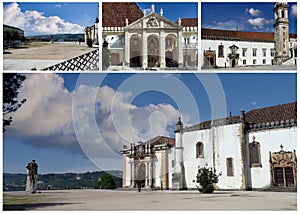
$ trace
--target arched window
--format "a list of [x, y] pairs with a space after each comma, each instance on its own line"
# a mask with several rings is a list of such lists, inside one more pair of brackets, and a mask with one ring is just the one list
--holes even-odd
[[204, 146], [202, 142], [198, 142], [196, 145], [196, 158], [204, 158]]
[[227, 172], [227, 176], [234, 176], [234, 169], [233, 162], [233, 158], [227, 158], [226, 160]]
[[255, 137], [253, 137], [253, 143], [252, 141], [249, 145], [250, 157], [250, 166], [253, 167], [262, 167], [261, 160], [260, 147], [260, 143], [255, 141]]

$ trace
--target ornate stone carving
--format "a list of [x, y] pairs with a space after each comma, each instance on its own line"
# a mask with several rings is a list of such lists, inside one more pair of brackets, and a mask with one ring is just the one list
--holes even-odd
[[157, 19], [153, 16], [151, 17], [150, 17], [147, 23], [147, 27], [158, 27], [158, 23]]

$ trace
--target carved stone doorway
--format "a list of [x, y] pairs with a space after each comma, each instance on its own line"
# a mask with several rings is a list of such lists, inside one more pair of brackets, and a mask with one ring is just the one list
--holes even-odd
[[212, 50], [205, 50], [204, 53], [204, 62], [203, 66], [206, 67], [216, 67], [216, 52]]
[[295, 149], [293, 152], [289, 151], [285, 151], [283, 150], [283, 146], [281, 146], [281, 150], [278, 152], [270, 153], [270, 162], [271, 182], [271, 186], [284, 187], [289, 187], [296, 188], [297, 184], [297, 161]]

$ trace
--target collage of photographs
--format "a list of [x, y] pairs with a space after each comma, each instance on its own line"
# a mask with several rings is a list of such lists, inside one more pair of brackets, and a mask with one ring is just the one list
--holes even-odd
[[297, 211], [297, 93], [297, 1], [283, 2], [264, 1], [242, 2], [188, 1], [162, 0], [151, 2], [146, 0], [134, 1], [67, 1], [2, 1], [2, 75], [3, 128], [2, 137], [2, 211], [68, 211], [72, 210], [119, 211]]

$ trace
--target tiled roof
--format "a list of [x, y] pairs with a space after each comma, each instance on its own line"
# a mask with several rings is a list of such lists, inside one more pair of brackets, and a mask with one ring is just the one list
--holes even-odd
[[102, 5], [102, 27], [124, 27], [126, 18], [128, 19], [129, 24], [143, 17], [144, 15], [142, 11], [139, 8], [134, 2], [123, 3], [107, 2], [103, 2]]
[[279, 122], [288, 120], [297, 119], [297, 104], [296, 102], [292, 102], [290, 103], [273, 106], [266, 107], [252, 110], [246, 113], [245, 116], [246, 121], [251, 124], [265, 123], [270, 122], [274, 122], [278, 121]]
[[226, 30], [212, 29], [202, 28], [201, 31], [201, 38], [204, 39], [210, 39], [214, 40], [218, 39], [223, 40], [232, 40], [251, 41], [255, 41], [270, 42], [274, 42], [274, 35], [273, 33], [265, 32], [248, 32], [236, 31]]
[[[184, 27], [198, 27], [198, 18], [182, 18], [181, 21], [181, 25]], [[175, 22], [178, 23], [178, 20]]]
[[152, 138], [152, 139], [148, 141], [151, 145], [156, 145], [165, 144], [167, 141], [168, 145], [175, 145], [175, 139], [173, 138], [161, 136], [156, 136], [158, 137]]
[[[277, 122], [281, 123], [281, 121], [292, 120], [296, 121], [297, 117], [297, 102], [293, 102], [289, 103], [273, 106], [255, 109], [250, 111], [245, 114], [245, 119], [248, 124], [257, 124]], [[192, 131], [208, 129], [212, 127], [212, 125], [225, 125], [239, 123], [241, 122], [239, 114], [238, 116], [232, 116], [220, 119], [212, 120], [205, 121], [195, 125], [185, 128], [184, 127], [184, 132], [188, 132]]]

